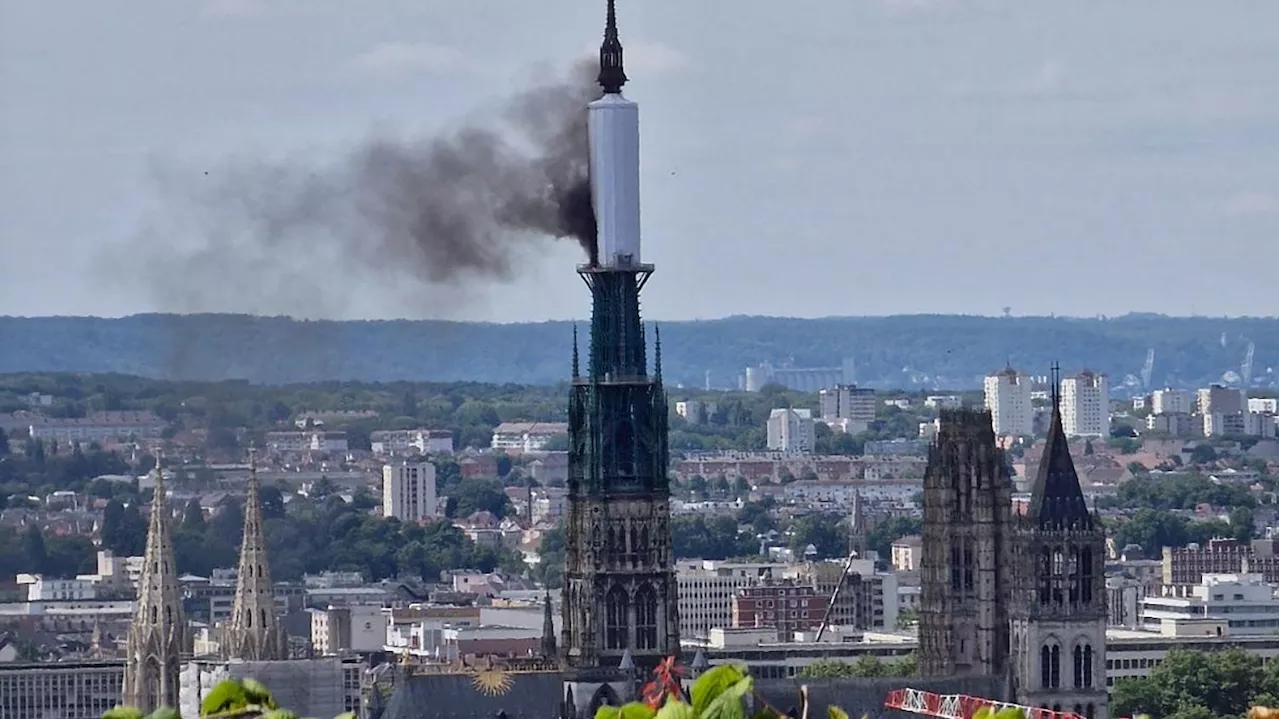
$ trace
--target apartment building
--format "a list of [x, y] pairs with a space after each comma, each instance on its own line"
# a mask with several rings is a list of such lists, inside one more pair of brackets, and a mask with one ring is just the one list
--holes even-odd
[[1105, 437], [1110, 435], [1110, 417], [1108, 377], [1104, 374], [1100, 374], [1085, 370], [1079, 374], [1061, 379], [1061, 410], [1064, 432], [1070, 437]]
[[385, 430], [375, 431], [370, 434], [372, 452], [376, 455], [402, 454], [415, 452], [419, 454], [451, 454], [454, 450], [453, 433], [448, 430], [413, 429], [411, 430]]
[[396, 464], [383, 466], [382, 504], [384, 517], [394, 517], [406, 522], [416, 522], [437, 517], [436, 472], [434, 464], [427, 462], [413, 463], [407, 461]]
[[1196, 409], [1195, 399], [1191, 392], [1184, 390], [1168, 388], [1152, 391], [1151, 398], [1151, 415], [1178, 414], [1192, 414]]
[[1031, 378], [1009, 366], [1004, 369], [990, 374], [984, 380], [984, 407], [991, 412], [994, 431], [998, 435], [1031, 436], [1034, 432], [1034, 416], [1031, 399], [1032, 399]]
[[781, 576], [787, 565], [780, 563], [744, 563], [707, 560], [683, 560], [676, 563], [676, 576], [678, 592], [678, 607], [681, 637], [688, 638], [708, 637], [711, 628], [732, 626], [732, 601], [740, 589], [774, 581]]
[[1280, 413], [1277, 408], [1278, 402], [1277, 398], [1248, 398], [1246, 408], [1249, 413], [1264, 414], [1270, 414], [1275, 415]]
[[0, 662], [0, 717], [56, 717], [60, 719], [98, 719], [121, 702], [124, 671], [124, 660], [90, 661], [62, 661], [55, 663], [36, 663]]
[[1280, 583], [1280, 558], [1277, 551], [1278, 547], [1276, 539], [1256, 540], [1248, 544], [1242, 544], [1232, 538], [1213, 538], [1206, 545], [1192, 544], [1185, 547], [1164, 547], [1162, 551], [1162, 584], [1167, 585], [1199, 585], [1204, 575], [1217, 574], [1260, 574], [1267, 583]]
[[874, 390], [867, 388], [860, 388], [852, 384], [840, 384], [833, 388], [819, 390], [819, 408], [820, 418], [824, 421], [841, 421], [840, 426], [847, 432], [854, 434], [865, 432], [875, 418], [876, 402]]
[[859, 558], [850, 563], [850, 572], [843, 574], [845, 561], [810, 562], [790, 567], [783, 575], [797, 584], [812, 586], [821, 597], [828, 598], [833, 595], [843, 576], [844, 582], [831, 609], [829, 624], [861, 630], [895, 632], [899, 611], [899, 599], [897, 574], [876, 571], [874, 560]]
[[387, 619], [381, 607], [364, 605], [339, 607], [330, 606], [323, 609], [308, 609], [311, 619], [311, 643], [314, 654], [318, 656], [338, 655], [347, 652], [379, 652], [387, 641]]
[[349, 451], [348, 438], [346, 432], [313, 431], [275, 431], [266, 433], [266, 443], [269, 450], [276, 453], [293, 452], [319, 452], [328, 453]]
[[767, 424], [767, 445], [770, 450], [788, 453], [812, 453], [815, 439], [814, 421], [810, 409], [801, 409], [779, 408], [771, 411]]
[[543, 451], [553, 438], [568, 434], [568, 424], [557, 422], [503, 422], [494, 430], [491, 441], [491, 449], [497, 452], [505, 452], [511, 454]]
[[688, 400], [675, 402], [675, 411], [677, 415], [692, 424], [704, 424], [718, 411], [718, 403], [709, 401]]
[[736, 629], [749, 628], [774, 628], [778, 641], [788, 641], [798, 632], [811, 631], [819, 627], [826, 612], [827, 599], [812, 585], [783, 583], [751, 586], [739, 589], [733, 598], [731, 613], [731, 627]]
[[78, 441], [85, 443], [96, 441], [101, 442], [114, 439], [146, 439], [159, 437], [168, 423], [150, 411], [105, 411], [90, 413], [82, 418], [55, 418], [33, 415], [28, 429], [29, 435], [32, 439], [51, 440], [68, 443]]
[[1229, 415], [1244, 413], [1248, 411], [1247, 395], [1244, 391], [1215, 384], [1207, 388], [1202, 388], [1197, 391], [1197, 410], [1199, 414], [1204, 415], [1218, 414]]
[[1213, 636], [1275, 635], [1280, 633], [1280, 613], [1277, 609], [1276, 590], [1259, 574], [1205, 574], [1198, 585], [1186, 587], [1168, 586], [1160, 596], [1147, 596], [1142, 599], [1142, 621], [1144, 629], [1180, 636], [1191, 634]]

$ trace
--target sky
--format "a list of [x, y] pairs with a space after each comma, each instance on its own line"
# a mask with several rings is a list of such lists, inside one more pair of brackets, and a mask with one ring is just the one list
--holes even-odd
[[[673, 320], [748, 314], [801, 317], [919, 313], [1117, 315], [1132, 311], [1187, 315], [1277, 315], [1278, 197], [1276, 0], [1083, 0], [1069, 3], [1008, 0], [890, 0], [763, 2], [756, 0], [619, 0], [619, 20], [629, 82], [624, 91], [641, 106], [643, 258], [658, 268], [643, 297], [646, 317]], [[176, 175], [289, 156], [323, 164], [383, 131], [428, 137], [490, 112], [509, 95], [569, 66], [599, 46], [603, 0], [383, 0], [361, 4], [347, 0], [0, 0], [0, 315], [118, 315], [155, 311], [225, 311], [344, 318], [441, 318], [507, 322], [588, 317], [589, 299], [573, 268], [583, 258], [573, 242], [534, 238], [516, 248], [510, 277], [419, 287], [391, 267], [374, 272], [318, 251], [269, 280], [228, 277], [225, 291], [184, 296], [181, 276], [158, 278], [138, 253], [199, 243], [200, 226], [159, 222], [175, 213], [164, 192]], [[300, 284], [302, 301], [246, 286], [264, 281]]]

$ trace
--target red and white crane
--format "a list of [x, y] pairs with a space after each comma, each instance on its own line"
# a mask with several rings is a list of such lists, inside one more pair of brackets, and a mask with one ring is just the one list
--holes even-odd
[[886, 698], [885, 706], [892, 709], [944, 719], [972, 719], [979, 710], [988, 707], [995, 713], [1008, 708], [1016, 708], [1022, 712], [1024, 719], [1086, 719], [1080, 715], [1073, 712], [1052, 710], [992, 700], [960, 694], [941, 694], [915, 689], [905, 688], [891, 691]]

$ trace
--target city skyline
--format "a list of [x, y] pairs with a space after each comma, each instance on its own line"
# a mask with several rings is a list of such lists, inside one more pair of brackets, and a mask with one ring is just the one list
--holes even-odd
[[[1276, 262], [1274, 5], [1247, 1], [1204, 14], [1194, 2], [1032, 8], [1001, 2], [889, 1], [786, 15], [758, 3], [734, 4], [735, 15], [665, 3], [624, 3], [618, 11], [634, 36], [635, 98], [646, 105], [642, 185], [647, 258], [664, 267], [645, 313], [665, 320], [756, 314], [808, 317], [942, 312], [1087, 316], [1152, 310], [1176, 315], [1276, 315], [1272, 299], [1251, 289], [1272, 284]], [[279, 274], [252, 258], [229, 263], [240, 283], [223, 295], [187, 294], [140, 261], [150, 250], [191, 240], [180, 233], [162, 233], [163, 242], [137, 239], [157, 215], [156, 167], [178, 178], [226, 167], [229, 160], [301, 155], [321, 165], [382, 129], [425, 134], [486, 112], [513, 88], [569, 65], [599, 32], [589, 12], [561, 3], [534, 14], [505, 4], [460, 11], [392, 3], [358, 13], [339, 5], [224, 0], [178, 7], [142, 3], [119, 9], [2, 3], [4, 76], [0, 92], [15, 101], [0, 134], [10, 165], [2, 178], [1, 235], [10, 259], [0, 271], [0, 313], [25, 315], [221, 311], [336, 317], [434, 317], [508, 322], [587, 316], [586, 302], [566, 279], [581, 255], [571, 242], [531, 241], [516, 260], [521, 272], [512, 281], [417, 289], [400, 281], [394, 267], [379, 272], [309, 257]], [[1064, 269], [1091, 276], [1046, 293], [1033, 277]], [[1196, 275], [1197, 283], [1136, 280]], [[259, 288], [290, 283], [302, 290], [285, 294]], [[54, 27], [65, 45], [45, 54]], [[57, 247], [58, 271], [48, 272], [49, 247]]]

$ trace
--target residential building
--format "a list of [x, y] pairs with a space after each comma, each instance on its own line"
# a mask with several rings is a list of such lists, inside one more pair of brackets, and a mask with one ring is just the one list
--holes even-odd
[[811, 411], [807, 409], [779, 408], [771, 411], [767, 424], [767, 445], [770, 450], [792, 453], [808, 453], [812, 451], [815, 439], [814, 423]]
[[732, 626], [732, 601], [740, 589], [772, 582], [781, 577], [786, 565], [782, 563], [747, 563], [706, 560], [680, 560], [675, 567], [678, 592], [678, 608], [681, 637], [706, 638], [712, 628]]
[[1262, 540], [1245, 545], [1232, 538], [1213, 538], [1206, 545], [1192, 544], [1185, 547], [1164, 547], [1162, 551], [1162, 584], [1167, 585], [1199, 585], [1204, 575], [1223, 574], [1260, 574], [1267, 583], [1280, 583], [1280, 559], [1277, 555], [1274, 541]]
[[1202, 388], [1197, 391], [1197, 413], [1204, 415], [1217, 414], [1230, 415], [1246, 412], [1248, 407], [1246, 392], [1241, 390], [1214, 384], [1207, 388]]
[[922, 539], [920, 535], [911, 535], [900, 538], [891, 544], [891, 565], [895, 571], [919, 571], [922, 549]]
[[1110, 435], [1110, 419], [1108, 379], [1106, 375], [1085, 370], [1077, 375], [1063, 378], [1061, 382], [1061, 411], [1064, 430], [1068, 437], [1106, 437]]
[[97, 586], [93, 581], [82, 579], [62, 579], [46, 578], [39, 574], [24, 574], [16, 575], [16, 581], [18, 585], [25, 585], [27, 590], [26, 595], [28, 602], [76, 600], [94, 599], [97, 595]]
[[926, 397], [924, 403], [925, 407], [933, 409], [957, 409], [961, 407], [962, 402], [961, 397], [954, 395], [932, 395]]
[[1148, 596], [1142, 599], [1142, 620], [1144, 629], [1180, 636], [1190, 633], [1212, 636], [1270, 635], [1280, 634], [1280, 617], [1275, 590], [1260, 574], [1205, 574], [1198, 585], [1187, 587], [1166, 587], [1162, 596]]
[[787, 641], [797, 632], [810, 631], [820, 626], [827, 604], [826, 598], [813, 586], [788, 584], [769, 584], [741, 588], [734, 597], [731, 611], [733, 628], [775, 628], [778, 641]]
[[[877, 572], [873, 558], [856, 558], [848, 563], [849, 571], [844, 573], [846, 561], [808, 562], [788, 569], [784, 576], [798, 584], [814, 587], [817, 595], [826, 598], [835, 597], [835, 604], [831, 607], [829, 621], [831, 625], [867, 631], [895, 632], [899, 611], [899, 601], [897, 577], [894, 573]], [[834, 593], [843, 576], [843, 583], [839, 594]], [[827, 602], [821, 607], [825, 612]]]
[[1275, 414], [1252, 413], [1212, 413], [1202, 415], [1203, 427], [1203, 434], [1208, 437], [1229, 435], [1242, 436], [1250, 436], [1275, 439], [1277, 435], [1277, 418]]
[[384, 455], [414, 453], [426, 455], [435, 454], [451, 454], [454, 450], [454, 441], [453, 434], [450, 430], [412, 429], [410, 430], [385, 430], [375, 431], [370, 434], [372, 452], [376, 455]]
[[1151, 392], [1151, 415], [1178, 414], [1192, 414], [1196, 409], [1194, 398], [1191, 392], [1179, 389], [1165, 388]]
[[317, 430], [307, 431], [275, 431], [266, 433], [266, 443], [269, 450], [276, 453], [297, 452], [317, 452], [328, 453], [348, 451], [348, 438], [346, 432], [332, 432]]
[[91, 413], [82, 418], [56, 418], [33, 415], [28, 429], [30, 438], [63, 442], [79, 441], [84, 443], [117, 439], [140, 439], [159, 438], [168, 423], [150, 411], [105, 411]]
[[491, 441], [492, 450], [514, 454], [543, 451], [554, 437], [567, 435], [569, 427], [567, 423], [553, 422], [503, 422], [495, 429]]
[[416, 522], [437, 517], [436, 478], [436, 467], [430, 462], [411, 462], [405, 461], [397, 464], [390, 464], [383, 467], [382, 503], [384, 517], [395, 517], [405, 522]]
[[1265, 414], [1280, 414], [1277, 410], [1277, 406], [1278, 402], [1276, 398], [1248, 398], [1246, 410], [1250, 413]]
[[1034, 416], [1031, 398], [1032, 382], [1030, 377], [1008, 366], [1003, 370], [989, 374], [984, 380], [984, 408], [990, 412], [995, 433], [1001, 436], [1031, 436], [1034, 432]]
[[362, 707], [361, 676], [366, 667], [355, 657], [325, 657], [313, 659], [294, 659], [278, 661], [219, 661], [200, 658], [187, 662], [180, 672], [181, 700], [175, 704], [186, 718], [200, 716], [200, 706], [213, 688], [226, 679], [254, 678], [269, 687], [276, 702], [301, 716], [330, 717], [349, 712], [360, 715]]
[[51, 663], [0, 662], [0, 717], [19, 719], [53, 717], [60, 719], [98, 719], [121, 702], [121, 688], [124, 676], [124, 662], [120, 660], [62, 661]]
[[845, 420], [837, 425], [844, 431], [853, 434], [858, 434], [866, 431], [875, 418], [876, 402], [874, 390], [867, 388], [860, 388], [852, 384], [841, 384], [832, 388], [819, 390], [819, 409], [821, 419], [828, 422]]
[[1165, 413], [1161, 414], [1151, 414], [1145, 419], [1148, 431], [1164, 433], [1174, 437], [1187, 437], [1203, 434], [1203, 418], [1199, 415], [1184, 413]]
[[691, 424], [705, 424], [718, 410], [717, 402], [690, 400], [675, 402], [675, 410], [676, 414]]
[[338, 655], [347, 652], [379, 652], [387, 641], [387, 619], [381, 607], [366, 605], [339, 607], [331, 606], [321, 609], [308, 609], [311, 619], [311, 643], [314, 654], [318, 656]]

